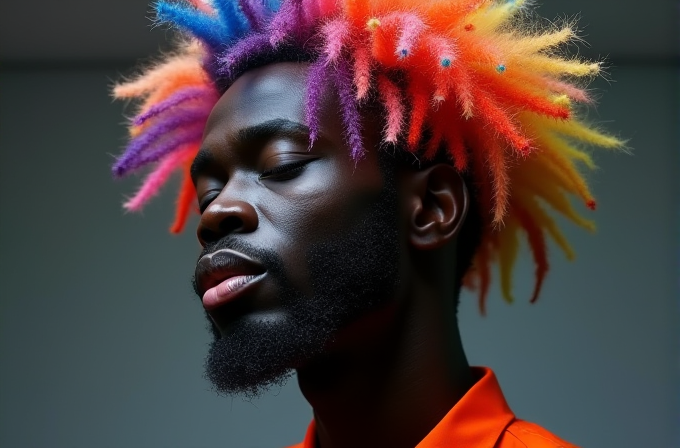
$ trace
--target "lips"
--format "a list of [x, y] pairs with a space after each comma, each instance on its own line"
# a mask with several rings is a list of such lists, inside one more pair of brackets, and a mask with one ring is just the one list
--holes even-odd
[[204, 308], [209, 311], [219, 307], [234, 300], [263, 277], [266, 273], [266, 269], [259, 263], [243, 254], [230, 249], [222, 249], [202, 257], [198, 262], [196, 272], [197, 289], [202, 298]]

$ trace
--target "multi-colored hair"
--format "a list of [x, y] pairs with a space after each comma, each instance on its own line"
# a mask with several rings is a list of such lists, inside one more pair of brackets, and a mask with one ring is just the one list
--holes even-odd
[[112, 168], [115, 176], [122, 176], [148, 165], [153, 167], [138, 192], [123, 205], [127, 210], [140, 210], [176, 170], [184, 175], [171, 232], [181, 232], [196, 196], [188, 168], [198, 149], [207, 117], [222, 93], [246, 70], [283, 50], [298, 52], [310, 65], [305, 104], [311, 144], [316, 139], [319, 127], [319, 106], [324, 86], [332, 84], [338, 92], [350, 157], [358, 162], [365, 155], [361, 132], [361, 105], [370, 100], [381, 102], [385, 111], [383, 143], [401, 144], [422, 159], [432, 159], [444, 147], [456, 169], [473, 180], [483, 225], [481, 242], [464, 283], [479, 290], [480, 308], [484, 312], [493, 261], [499, 264], [500, 285], [505, 300], [512, 301], [512, 270], [518, 251], [520, 233], [525, 233], [536, 266], [535, 284], [531, 300], [536, 301], [548, 268], [546, 236], [550, 236], [570, 260], [575, 255], [548, 210], [561, 214], [583, 228], [594, 229], [593, 224], [574, 210], [568, 196], [576, 196], [591, 210], [597, 205], [579, 170], [596, 167], [584, 145], [619, 148], [624, 143], [591, 127], [576, 116], [576, 106], [593, 103], [583, 84], [601, 71], [600, 63], [584, 61], [559, 54], [564, 45], [577, 39], [573, 24], [540, 26], [530, 19], [524, 0], [284, 0], [280, 3], [261, 0], [194, 0], [179, 2], [162, 0], [155, 4], [158, 21], [173, 24], [186, 35], [177, 52], [131, 81], [115, 86], [115, 98], [142, 100], [138, 113], [130, 122], [131, 142]]

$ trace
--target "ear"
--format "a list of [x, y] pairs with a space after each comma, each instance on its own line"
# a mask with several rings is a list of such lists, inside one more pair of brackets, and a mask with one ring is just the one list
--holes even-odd
[[444, 164], [437, 164], [426, 169], [409, 173], [409, 197], [407, 206], [409, 215], [409, 236], [410, 244], [417, 249], [426, 250], [438, 248], [446, 244], [458, 234], [466, 216], [470, 198], [465, 183], [454, 167]]

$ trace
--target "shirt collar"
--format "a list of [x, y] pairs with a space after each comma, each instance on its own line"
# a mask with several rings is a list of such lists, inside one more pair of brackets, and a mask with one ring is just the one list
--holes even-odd
[[[493, 448], [505, 429], [515, 417], [506, 402], [494, 373], [488, 367], [471, 367], [472, 375], [478, 380], [458, 402], [415, 448], [438, 448], [456, 446], [473, 446], [477, 448]], [[314, 419], [309, 426], [301, 448], [316, 448], [316, 431]]]
[[455, 446], [485, 448], [493, 448], [505, 429], [515, 418], [504, 397], [494, 373], [489, 368], [481, 367], [472, 367], [472, 376], [479, 379], [420, 443], [415, 448], [434, 448]]

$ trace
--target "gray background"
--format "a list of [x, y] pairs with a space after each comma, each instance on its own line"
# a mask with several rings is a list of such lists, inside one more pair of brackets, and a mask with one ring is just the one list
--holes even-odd
[[[107, 88], [139, 59], [155, 52], [167, 32], [148, 29], [146, 1], [40, 1], [0, 5], [0, 447], [278, 447], [301, 440], [312, 413], [293, 381], [253, 402], [215, 397], [202, 377], [202, 363], [209, 338], [198, 301], [193, 296], [188, 282], [198, 248], [191, 230], [176, 238], [167, 234], [177, 180], [140, 215], [124, 214], [119, 206], [139, 180], [110, 181], [109, 168], [125, 141], [121, 104], [111, 104]], [[531, 291], [532, 268], [525, 250], [516, 278], [518, 304], [506, 306], [493, 289], [487, 318], [479, 317], [472, 295], [464, 295], [460, 316], [464, 342], [471, 361], [494, 368], [510, 404], [519, 417], [537, 422], [572, 442], [588, 447], [680, 447], [680, 189], [677, 1], [653, 0], [645, 2], [546, 0], [539, 11], [548, 18], [582, 12], [581, 24], [593, 48], [582, 51], [592, 56], [609, 55], [611, 84], [599, 79], [594, 86], [603, 99], [589, 117], [628, 140], [634, 155], [601, 151], [594, 156], [600, 168], [591, 181], [600, 206], [594, 216], [599, 226], [596, 236], [565, 226], [579, 258], [570, 264], [554, 249], [552, 268], [540, 302], [533, 307], [524, 300]]]

